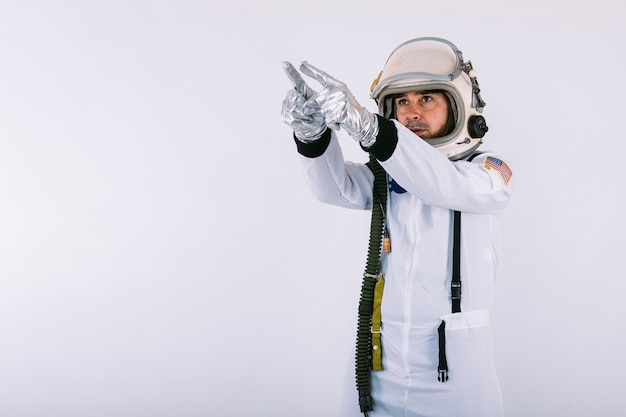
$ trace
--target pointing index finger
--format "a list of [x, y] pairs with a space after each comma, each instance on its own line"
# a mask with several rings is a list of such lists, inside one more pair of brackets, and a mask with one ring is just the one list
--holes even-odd
[[322, 84], [324, 87], [331, 82], [337, 81], [332, 77], [323, 71], [310, 64], [306, 61], [303, 61], [300, 66], [300, 70], [306, 75], [313, 78]]
[[291, 81], [296, 91], [307, 99], [309, 99], [313, 94], [313, 92], [299, 73], [294, 66], [290, 63], [286, 61], [282, 63], [286, 74]]

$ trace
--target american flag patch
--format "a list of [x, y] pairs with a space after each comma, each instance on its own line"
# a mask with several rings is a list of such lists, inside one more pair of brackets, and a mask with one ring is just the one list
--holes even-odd
[[513, 174], [509, 166], [503, 161], [497, 158], [491, 156], [487, 156], [484, 161], [484, 165], [486, 169], [494, 169], [500, 173], [503, 178], [506, 185], [508, 185], [510, 181]]

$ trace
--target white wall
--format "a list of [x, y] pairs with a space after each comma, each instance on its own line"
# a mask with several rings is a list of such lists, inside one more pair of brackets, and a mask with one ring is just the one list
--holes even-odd
[[[284, 59], [296, 64], [305, 59], [347, 83], [357, 98], [374, 111], [368, 88], [393, 47], [419, 35], [451, 39], [476, 66], [487, 105], [485, 113], [490, 129], [485, 145], [510, 157], [516, 174], [516, 193], [504, 223], [503, 255], [493, 314], [497, 361], [508, 417], [623, 415], [626, 404], [622, 391], [625, 364], [623, 243], [625, 206], [623, 178], [625, 97], [623, 12], [619, 1], [525, 1], [515, 5], [496, 1], [452, 2], [320, 0], [315, 2], [234, 0], [220, 4], [198, 1], [4, 1], [0, 2], [0, 415], [10, 417], [336, 416], [346, 362], [354, 342], [358, 293], [366, 252], [369, 214], [322, 205], [312, 198], [303, 179], [289, 130], [280, 120], [280, 104], [290, 85], [280, 65]], [[345, 154], [359, 162], [367, 157], [344, 135]]]

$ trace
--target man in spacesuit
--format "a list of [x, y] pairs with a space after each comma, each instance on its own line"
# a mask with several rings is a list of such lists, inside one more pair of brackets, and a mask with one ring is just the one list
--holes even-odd
[[482, 114], [484, 105], [474, 70], [455, 45], [444, 39], [428, 37], [410, 40], [398, 46], [390, 55], [383, 69], [372, 86], [371, 95], [378, 105], [378, 114], [371, 113], [357, 102], [346, 85], [307, 62], [302, 63], [300, 71], [320, 84], [319, 92], [311, 87], [291, 64], [284, 62], [284, 68], [294, 87], [288, 91], [282, 107], [282, 119], [292, 130], [306, 177], [314, 195], [321, 201], [343, 207], [370, 210], [374, 203], [374, 175], [369, 166], [344, 160], [336, 132], [343, 130], [373, 156], [384, 170], [388, 186], [384, 222], [392, 249], [382, 254], [379, 267], [384, 280], [380, 317], [382, 364], [371, 371], [371, 394], [373, 405], [359, 408], [356, 400], [353, 415], [418, 417], [491, 417], [502, 416], [502, 397], [494, 365], [489, 319], [500, 248], [500, 221], [511, 197], [513, 172], [503, 156], [478, 150], [488, 129]]

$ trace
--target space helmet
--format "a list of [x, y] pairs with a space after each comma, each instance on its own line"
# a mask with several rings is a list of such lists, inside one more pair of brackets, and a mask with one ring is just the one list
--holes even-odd
[[482, 142], [482, 138], [488, 129], [484, 118], [481, 114], [485, 104], [480, 95], [480, 90], [475, 72], [470, 61], [464, 61], [461, 51], [450, 41], [435, 37], [420, 37], [401, 43], [389, 56], [384, 67], [372, 84], [370, 97], [375, 100], [378, 106], [379, 114], [387, 118], [395, 118], [394, 95], [411, 91], [439, 91], [444, 93], [450, 103], [451, 112], [448, 131], [443, 137], [429, 138], [427, 142], [451, 160], [458, 160], [472, 153]]

